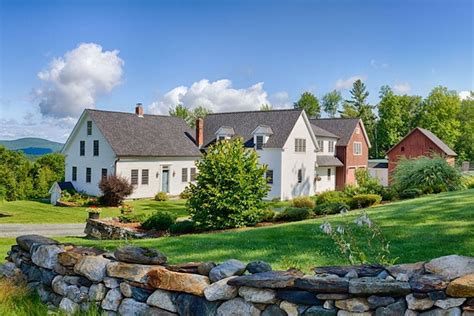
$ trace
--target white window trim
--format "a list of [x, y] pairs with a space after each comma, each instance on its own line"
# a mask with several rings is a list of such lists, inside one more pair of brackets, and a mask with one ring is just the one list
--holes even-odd
[[[362, 142], [354, 142], [353, 145], [353, 154], [357, 156], [361, 156], [362, 154]], [[360, 149], [360, 151], [358, 154], [356, 150], [357, 146], [355, 145], [359, 145]]]

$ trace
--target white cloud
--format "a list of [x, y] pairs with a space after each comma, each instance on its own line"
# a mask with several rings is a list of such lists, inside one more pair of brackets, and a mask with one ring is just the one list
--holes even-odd
[[290, 108], [292, 105], [289, 95], [286, 91], [281, 91], [276, 93], [275, 93], [270, 96], [270, 101], [273, 106], [275, 109], [279, 109]]
[[470, 99], [471, 97], [471, 95], [472, 91], [464, 90], [466, 91], [460, 91], [459, 94], [460, 99], [463, 100]]
[[393, 88], [394, 91], [399, 94], [406, 94], [410, 92], [411, 91], [411, 87], [409, 83], [397, 83], [399, 84], [395, 84]]
[[202, 106], [212, 110], [214, 112], [220, 112], [250, 110], [255, 110], [259, 109], [261, 104], [269, 103], [267, 92], [263, 88], [263, 83], [261, 82], [244, 89], [236, 89], [232, 87], [232, 83], [229, 79], [224, 79], [211, 82], [207, 79], [203, 79], [195, 82], [189, 87], [183, 86], [179, 86], [167, 92], [149, 106], [151, 113], [167, 114], [170, 108], [178, 104], [182, 104], [191, 109]]
[[358, 75], [345, 79], [340, 79], [336, 81], [335, 88], [337, 90], [343, 90], [350, 89], [355, 81], [357, 80], [361, 80], [363, 81], [367, 79], [367, 77], [362, 75]]
[[373, 68], [378, 69], [383, 69], [388, 68], [389, 65], [387, 63], [379, 62], [374, 59], [371, 59], [370, 64]]
[[33, 92], [34, 97], [38, 100], [41, 113], [45, 116], [59, 118], [76, 117], [81, 113], [84, 108], [94, 107], [97, 97], [109, 92], [121, 82], [124, 61], [118, 57], [119, 51], [115, 50], [111, 51], [104, 51], [100, 45], [93, 43], [82, 43], [72, 50], [65, 53], [63, 57], [56, 58], [52, 61], [47, 69], [38, 73], [38, 77], [44, 85]]

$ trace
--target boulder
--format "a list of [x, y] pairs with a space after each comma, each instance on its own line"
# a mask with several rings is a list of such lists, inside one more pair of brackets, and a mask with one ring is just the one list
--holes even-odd
[[231, 299], [236, 297], [238, 293], [238, 288], [234, 286], [228, 285], [227, 282], [235, 278], [235, 276], [223, 279], [211, 284], [204, 289], [204, 296], [208, 301], [227, 300]]
[[53, 244], [36, 245], [32, 247], [32, 254], [31, 259], [33, 263], [40, 267], [46, 268], [52, 270], [58, 262], [58, 254], [63, 251], [63, 247]]
[[322, 293], [347, 293], [349, 286], [349, 279], [336, 276], [332, 275], [317, 275], [315, 276], [305, 276], [296, 280], [294, 286], [300, 289]]
[[147, 279], [147, 274], [151, 271], [157, 267], [155, 266], [134, 264], [118, 262], [109, 262], [106, 268], [108, 276], [118, 278], [124, 279], [130, 281], [141, 283], [146, 283]]
[[204, 290], [210, 283], [208, 277], [197, 274], [180, 273], [178, 272], [170, 271], [163, 267], [155, 266], [147, 275], [147, 285], [153, 288], [157, 288], [161, 289], [188, 293], [197, 295], [202, 296], [204, 295]]
[[261, 314], [260, 310], [256, 308], [253, 304], [247, 302], [241, 298], [235, 298], [225, 302], [221, 304], [217, 310], [217, 316], [226, 316], [230, 315], [235, 316], [257, 316]]
[[474, 297], [474, 273], [472, 274], [468, 274], [459, 278], [456, 279], [450, 282], [446, 290], [446, 292], [449, 296], [456, 297]]
[[349, 299], [343, 300], [339, 300], [335, 301], [335, 306], [340, 309], [352, 312], [363, 312], [368, 311], [370, 310], [370, 306], [366, 298], [351, 298]]
[[459, 307], [455, 307], [447, 310], [441, 309], [435, 309], [428, 311], [420, 313], [419, 316], [461, 316], [461, 310]]
[[435, 302], [428, 297], [426, 298], [416, 298], [412, 295], [414, 294], [410, 294], [406, 296], [406, 301], [410, 310], [416, 310], [418, 311], [427, 310], [433, 307], [434, 303]]
[[211, 269], [209, 276], [211, 282], [215, 282], [222, 279], [232, 276], [236, 275], [240, 275], [244, 273], [246, 268], [245, 264], [238, 260], [231, 259], [222, 263]]
[[445, 279], [440, 276], [432, 274], [427, 274], [423, 275], [416, 275], [412, 277], [409, 283], [413, 291], [418, 292], [428, 292], [444, 290], [448, 284]]
[[210, 271], [217, 265], [213, 262], [202, 262], [204, 263], [200, 263], [197, 268], [198, 273], [202, 275], [209, 276]]
[[249, 275], [239, 276], [229, 281], [228, 284], [234, 286], [247, 286], [261, 288], [287, 288], [293, 286], [297, 278], [302, 276], [303, 274], [298, 272], [290, 271], [271, 271], [267, 272], [259, 273]]
[[287, 301], [282, 301], [280, 304], [280, 308], [286, 312], [288, 316], [297, 316], [300, 314], [298, 310], [298, 305]]
[[260, 273], [265, 272], [272, 271], [272, 269], [271, 265], [264, 261], [253, 261], [249, 263], [248, 262], [246, 269], [248, 272], [253, 274], [256, 273]]
[[177, 310], [179, 315], [195, 316], [208, 315], [214, 315], [217, 313], [217, 309], [219, 305], [217, 302], [210, 302], [201, 297], [189, 294], [179, 294], [176, 299], [176, 304]]
[[66, 267], [73, 267], [79, 260], [82, 256], [92, 256], [101, 255], [105, 252], [103, 251], [89, 247], [75, 247], [66, 250], [58, 255], [58, 262], [62, 265]]
[[372, 309], [376, 309], [379, 307], [384, 307], [391, 304], [395, 303], [395, 299], [393, 297], [387, 296], [376, 296], [372, 295], [367, 298], [367, 300], [371, 308]]
[[102, 309], [112, 311], [117, 311], [122, 299], [122, 297], [121, 292], [117, 289], [112, 289], [107, 292], [107, 293], [101, 304]]
[[147, 304], [135, 301], [135, 300], [128, 298], [124, 298], [126, 299], [123, 299], [118, 309], [118, 311], [119, 315], [134, 316], [140, 316], [144, 314], [150, 308]]
[[66, 297], [63, 297], [59, 305], [59, 309], [68, 315], [72, 315], [77, 313], [78, 311], [79, 313], [80, 308], [79, 304], [76, 303]]
[[318, 267], [314, 268], [315, 274], [334, 274], [342, 277], [352, 270], [356, 271], [357, 275], [360, 277], [376, 276], [383, 271], [384, 271], [384, 267], [380, 265], [373, 264], [369, 265], [363, 265], [341, 266], [332, 266]]
[[255, 303], [268, 304], [272, 304], [276, 302], [276, 291], [271, 289], [265, 289], [249, 287], [244, 286], [239, 288], [238, 292], [241, 297], [245, 299], [245, 301]]
[[103, 283], [99, 283], [98, 284], [94, 284], [90, 286], [88, 294], [90, 302], [91, 301], [102, 301], [104, 298], [107, 290]]
[[38, 235], [26, 235], [18, 236], [16, 239], [16, 243], [24, 250], [28, 252], [29, 252], [33, 244], [44, 245], [55, 245], [59, 244], [59, 242], [53, 239]]
[[447, 279], [452, 280], [468, 274], [474, 273], [474, 258], [465, 256], [454, 255], [446, 256], [431, 260], [425, 264], [425, 270], [430, 273], [438, 274]]
[[261, 314], [261, 316], [285, 316], [288, 314], [278, 306], [276, 305], [268, 305], [263, 311]]
[[157, 289], [148, 297], [147, 302], [148, 305], [154, 306], [167, 311], [172, 312], [177, 312], [177, 309], [175, 303], [176, 298], [176, 294], [168, 291]]
[[74, 267], [74, 271], [78, 274], [83, 275], [91, 281], [96, 282], [102, 282], [107, 275], [106, 270], [107, 265], [111, 262], [110, 260], [105, 258], [102, 256], [83, 256]]
[[449, 299], [437, 300], [434, 304], [434, 305], [440, 308], [445, 309], [452, 309], [450, 308], [461, 306], [466, 300], [466, 298], [447, 298]]
[[52, 282], [52, 288], [54, 292], [60, 295], [65, 296], [66, 294], [66, 288], [70, 285], [63, 281], [63, 276], [59, 275], [55, 277]]
[[308, 291], [296, 290], [278, 290], [277, 293], [277, 298], [279, 299], [288, 301], [292, 303], [306, 305], [322, 305], [322, 301], [316, 298], [316, 294]]
[[117, 260], [122, 262], [131, 263], [143, 264], [148, 265], [160, 265], [166, 263], [167, 259], [165, 255], [158, 251], [154, 249], [141, 247], [131, 246], [125, 246], [115, 250], [114, 255]]
[[387, 267], [386, 268], [386, 269], [392, 276], [396, 278], [401, 274], [406, 275], [410, 278], [415, 275], [420, 275], [424, 273], [424, 262], [416, 262], [418, 263], [402, 264], [394, 265]]
[[326, 309], [321, 306], [310, 306], [303, 314], [303, 316], [336, 316], [337, 313], [335, 309]]
[[394, 280], [382, 279], [375, 277], [362, 277], [364, 278], [352, 279], [349, 282], [349, 293], [353, 294], [374, 295], [385, 295], [398, 296], [405, 295], [411, 292], [410, 286], [408, 282], [403, 282]]
[[105, 277], [103, 280], [104, 285], [108, 288], [110, 289], [119, 287], [120, 284], [118, 279], [110, 277]]
[[389, 305], [385, 307], [380, 307], [376, 309], [376, 311], [375, 316], [391, 316], [404, 315], [406, 310], [407, 310], [407, 306], [405, 300], [403, 299], [399, 299], [398, 301]]

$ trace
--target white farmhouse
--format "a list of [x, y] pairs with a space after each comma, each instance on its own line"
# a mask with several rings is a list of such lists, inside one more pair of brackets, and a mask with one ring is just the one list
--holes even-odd
[[117, 175], [125, 177], [134, 185], [135, 189], [130, 198], [138, 198], [151, 197], [161, 191], [177, 196], [193, 180], [196, 173], [195, 161], [202, 155], [195, 143], [193, 132], [186, 124], [184, 120], [175, 117], [144, 114], [141, 104], [136, 104], [135, 113], [126, 113], [86, 109], [82, 114], [63, 148], [62, 153], [66, 155], [65, 170], [65, 179], [73, 184], [77, 191], [81, 191], [91, 195], [100, 195], [98, 184], [100, 180], [108, 175]]

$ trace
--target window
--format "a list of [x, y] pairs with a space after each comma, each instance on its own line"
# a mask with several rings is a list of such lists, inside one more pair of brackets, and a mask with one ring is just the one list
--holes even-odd
[[134, 185], [138, 185], [138, 169], [132, 169], [131, 172], [131, 184]]
[[328, 151], [330, 152], [334, 152], [334, 141], [329, 141], [328, 144]]
[[295, 152], [306, 152], [306, 139], [296, 138], [295, 141]]
[[331, 178], [331, 170], [329, 167], [327, 170], [327, 175], [329, 181]]
[[323, 152], [324, 150], [324, 141], [322, 140], [318, 140], [317, 143], [319, 148], [319, 152]]
[[261, 150], [263, 147], [263, 140], [264, 140], [262, 135], [258, 135], [260, 136], [256, 136], [256, 148], [257, 150]]
[[297, 177], [298, 183], [302, 183], [303, 179], [303, 171], [302, 169], [298, 169], [298, 172]]
[[87, 121], [87, 135], [92, 135], [92, 121]]
[[107, 172], [108, 174], [107, 168], [102, 168], [101, 171], [101, 179], [103, 180], [107, 178]]
[[353, 147], [353, 151], [354, 155], [362, 155], [362, 143], [360, 142], [354, 142]]
[[91, 183], [91, 168], [86, 168], [86, 183]]
[[195, 181], [196, 179], [196, 168], [192, 167], [194, 168], [190, 168], [190, 177], [191, 181]]
[[221, 141], [226, 139], [226, 136], [218, 136], [218, 141]]
[[85, 156], [85, 141], [80, 141], [80, 156]]
[[149, 183], [149, 170], [147, 169], [142, 169], [142, 175], [141, 184], [144, 185], [148, 185]]
[[182, 168], [182, 175], [181, 179], [182, 177], [181, 181], [184, 182], [188, 182], [188, 169], [186, 168]]
[[99, 142], [98, 140], [94, 140], [93, 143], [93, 155], [95, 156], [99, 156]]
[[268, 184], [273, 184], [273, 170], [267, 170], [266, 173], [266, 179]]
[[74, 166], [72, 168], [72, 181], [77, 181], [77, 168], [78, 167]]
[[404, 152], [405, 151], [405, 147], [403, 145], [401, 148], [401, 152]]

